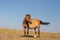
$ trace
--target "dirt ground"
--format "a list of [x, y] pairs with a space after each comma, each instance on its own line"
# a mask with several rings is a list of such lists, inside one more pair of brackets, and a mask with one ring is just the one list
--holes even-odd
[[60, 33], [55, 33], [43, 32], [40, 33], [40, 37], [35, 38], [33, 37], [34, 33], [35, 32], [30, 32], [30, 35], [32, 35], [32, 37], [23, 37], [23, 30], [18, 30], [8, 29], [0, 28], [0, 40], [60, 40]]

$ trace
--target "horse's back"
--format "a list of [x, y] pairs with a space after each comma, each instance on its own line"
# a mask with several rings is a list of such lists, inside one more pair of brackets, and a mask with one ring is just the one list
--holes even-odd
[[31, 22], [33, 23], [29, 24], [29, 28], [37, 28], [35, 27], [39, 26], [39, 20], [37, 19], [31, 19]]

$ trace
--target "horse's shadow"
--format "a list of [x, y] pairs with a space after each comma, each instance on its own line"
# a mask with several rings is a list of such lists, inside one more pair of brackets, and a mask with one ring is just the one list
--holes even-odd
[[31, 37], [31, 38], [35, 36], [29, 35], [24, 35], [22, 36], [18, 36], [21, 37]]

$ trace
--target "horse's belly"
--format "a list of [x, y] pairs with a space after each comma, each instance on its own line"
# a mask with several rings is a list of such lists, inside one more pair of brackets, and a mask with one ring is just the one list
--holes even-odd
[[37, 26], [34, 24], [35, 25], [31, 24], [30, 23], [29, 28], [35, 28]]
[[38, 22], [32, 20], [32, 24], [29, 24], [29, 28], [36, 28], [37, 25], [38, 27]]

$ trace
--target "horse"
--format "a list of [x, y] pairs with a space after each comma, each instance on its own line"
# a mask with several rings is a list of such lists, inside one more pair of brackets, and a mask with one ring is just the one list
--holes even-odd
[[[51, 23], [47, 22], [42, 22], [41, 20], [37, 19], [31, 19], [31, 15], [30, 14], [26, 14], [25, 19], [24, 17], [23, 24], [24, 32], [24, 36], [27, 36], [29, 35], [29, 29], [34, 29], [35, 33], [35, 37], [37, 34], [36, 28], [38, 28], [38, 37], [40, 37], [40, 25], [42, 24], [43, 25], [47, 25]], [[27, 28], [27, 32], [26, 30]], [[26, 34], [27, 34], [28, 35], [26, 35]]]

